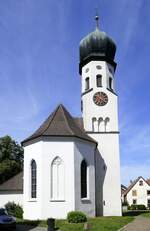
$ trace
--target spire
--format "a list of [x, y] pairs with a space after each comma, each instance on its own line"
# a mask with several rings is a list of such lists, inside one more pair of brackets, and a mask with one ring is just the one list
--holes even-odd
[[96, 29], [99, 29], [99, 16], [97, 10], [96, 11], [95, 19], [96, 21]]

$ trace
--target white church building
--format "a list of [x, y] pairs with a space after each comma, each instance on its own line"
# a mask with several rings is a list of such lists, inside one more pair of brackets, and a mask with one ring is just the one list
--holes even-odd
[[115, 74], [116, 64], [114, 60], [116, 51], [116, 46], [112, 39], [104, 32], [99, 29], [98, 20], [98, 16], [96, 16], [96, 30], [81, 40], [80, 45], [80, 59], [79, 70], [81, 77], [82, 92], [81, 93], [81, 100], [82, 118], [76, 118], [71, 115], [63, 105], [59, 105], [55, 110], [33, 134], [22, 142], [24, 149], [24, 163], [23, 186], [23, 206], [25, 219], [47, 219], [48, 217], [61, 218], [66, 218], [68, 212], [78, 210], [82, 211], [91, 217], [98, 216], [121, 216], [121, 202], [119, 140], [118, 117], [118, 98], [115, 88]]

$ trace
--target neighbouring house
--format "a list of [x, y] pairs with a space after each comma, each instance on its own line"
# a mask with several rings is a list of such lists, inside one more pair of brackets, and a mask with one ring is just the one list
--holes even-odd
[[21, 172], [11, 178], [0, 185], [0, 207], [4, 207], [5, 204], [10, 201], [10, 202], [14, 201], [15, 203], [20, 205], [23, 206], [23, 172]]
[[132, 182], [129, 186], [123, 193], [124, 201], [128, 202], [129, 205], [133, 205], [131, 204], [137, 205], [142, 204], [148, 207], [149, 204], [150, 206], [150, 180], [146, 180], [141, 176], [140, 175], [137, 179]]
[[[98, 16], [96, 16], [96, 29], [81, 40], [79, 48], [80, 56], [79, 71], [82, 86], [81, 95], [81, 108], [82, 116], [78, 118], [73, 117], [62, 104], [57, 107], [33, 134], [22, 142], [24, 149], [24, 167], [23, 178], [24, 182], [23, 191], [23, 207], [25, 219], [46, 219], [50, 217], [65, 219], [69, 211], [81, 210], [91, 217], [98, 216], [122, 216], [121, 204], [120, 169], [119, 139], [118, 116], [118, 96], [115, 88], [116, 82], [115, 74], [116, 66], [115, 58], [116, 46], [112, 39], [104, 32], [99, 29]], [[19, 201], [22, 202], [22, 194]]]

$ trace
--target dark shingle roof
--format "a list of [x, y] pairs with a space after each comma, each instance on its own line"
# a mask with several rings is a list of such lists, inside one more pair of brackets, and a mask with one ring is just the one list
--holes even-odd
[[146, 181], [150, 187], [150, 178], [146, 180]]
[[32, 140], [39, 137], [48, 136], [53, 136], [71, 137], [75, 137], [86, 140], [91, 142], [96, 143], [96, 141], [86, 134], [86, 133], [83, 129], [83, 122], [81, 118], [73, 118], [70, 114], [65, 108], [64, 106], [60, 104], [56, 109], [45, 121], [40, 127], [40, 128], [35, 131], [35, 133], [23, 141], [22, 144], [23, 144], [28, 141]]
[[0, 185], [0, 191], [23, 191], [23, 172], [20, 172], [20, 173], [14, 176], [8, 180], [1, 184]]

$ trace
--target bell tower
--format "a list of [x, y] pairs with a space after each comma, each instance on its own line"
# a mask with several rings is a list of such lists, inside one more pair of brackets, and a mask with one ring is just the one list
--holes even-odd
[[116, 64], [114, 60], [116, 51], [116, 46], [113, 40], [104, 32], [99, 29], [99, 18], [96, 14], [95, 21], [96, 19], [96, 27], [95, 31], [91, 33], [81, 40], [80, 45], [80, 58], [79, 71], [81, 76], [82, 86], [82, 90], [81, 99], [84, 128], [87, 133], [98, 142], [98, 148], [96, 156], [96, 191], [97, 215], [112, 216], [121, 216], [121, 196], [120, 169], [119, 146], [118, 112], [118, 97], [115, 88], [115, 74]]

